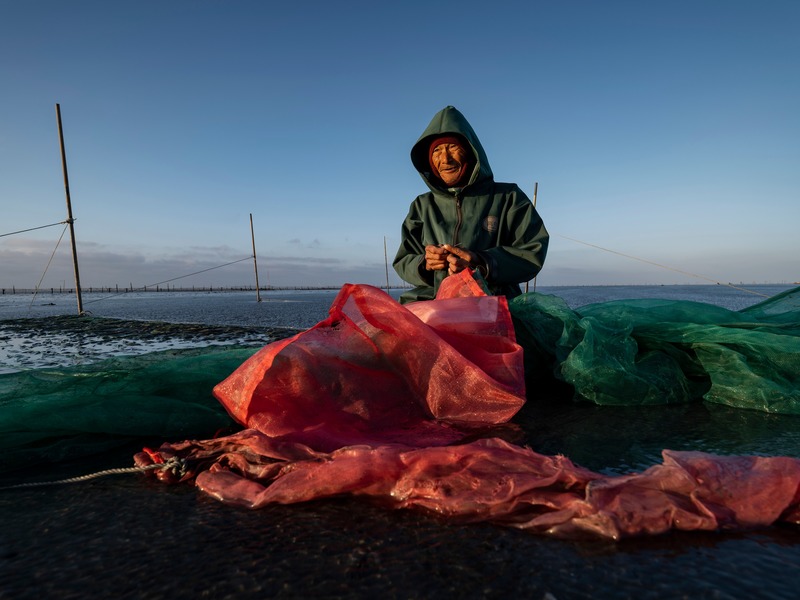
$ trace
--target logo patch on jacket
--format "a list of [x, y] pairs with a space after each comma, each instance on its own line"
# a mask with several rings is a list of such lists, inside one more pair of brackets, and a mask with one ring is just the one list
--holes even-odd
[[482, 226], [486, 231], [491, 232], [497, 231], [498, 227], [498, 218], [495, 216], [487, 216], [484, 220]]

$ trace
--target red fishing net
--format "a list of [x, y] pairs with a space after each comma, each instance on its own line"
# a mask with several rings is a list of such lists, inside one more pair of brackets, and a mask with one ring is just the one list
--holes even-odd
[[[727, 529], [800, 521], [800, 460], [783, 457], [723, 457], [700, 453], [663, 451], [664, 462], [636, 475], [607, 477], [576, 466], [563, 456], [546, 456], [504, 441], [495, 434], [521, 407], [525, 398], [522, 352], [516, 341], [507, 303], [504, 297], [486, 296], [468, 271], [448, 279], [437, 300], [402, 306], [379, 289], [368, 286], [346, 285], [334, 301], [329, 318], [298, 336], [267, 345], [213, 390], [232, 417], [248, 429], [229, 437], [164, 445], [157, 451], [136, 455], [139, 466], [176, 457], [186, 459], [189, 469], [182, 480], [195, 480], [200, 489], [224, 502], [256, 508], [273, 503], [293, 503], [345, 494], [371, 497], [397, 508], [415, 507], [467, 521], [489, 521], [561, 536], [592, 535], [613, 538], [679, 529]], [[178, 478], [167, 470], [157, 473], [165, 482]]]
[[325, 321], [294, 337], [267, 345], [213, 390], [215, 395], [237, 422], [280, 440], [305, 443], [318, 450], [331, 451], [350, 444], [395, 442], [415, 446], [443, 445], [464, 437], [461, 430], [507, 422], [525, 402], [523, 357], [521, 348], [516, 344], [507, 303], [504, 297], [453, 298], [414, 304], [408, 310], [380, 290], [367, 286], [345, 285], [336, 298]]

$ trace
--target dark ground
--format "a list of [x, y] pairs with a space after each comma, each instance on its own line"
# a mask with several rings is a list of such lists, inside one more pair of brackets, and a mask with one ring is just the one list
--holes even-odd
[[[783, 526], [742, 533], [677, 533], [620, 542], [560, 540], [487, 524], [457, 524], [424, 513], [389, 510], [352, 498], [251, 511], [223, 505], [187, 485], [167, 486], [143, 475], [127, 473], [74, 484], [0, 490], [0, 599], [166, 598], [227, 598], [239, 600], [271, 598], [526, 598], [563, 600], [577, 598], [679, 599], [795, 599], [800, 588], [800, 528]], [[515, 419], [524, 431], [525, 443], [546, 454], [563, 453], [582, 466], [611, 473], [640, 470], [658, 461], [661, 448], [702, 450], [723, 453], [800, 454], [800, 427], [796, 418], [701, 404], [657, 407], [604, 407], [531, 401]], [[34, 349], [42, 360], [66, 360], [55, 340], [66, 329], [71, 340], [79, 339], [83, 354], [144, 351], [170, 343], [202, 344], [210, 336], [229, 344], [263, 339], [264, 330], [198, 328], [126, 322], [79, 330], [88, 321], [74, 319], [56, 324], [50, 332], [1, 323], [0, 342], [23, 339], [24, 357]], [[71, 462], [0, 474], [0, 486], [33, 481], [49, 481], [132, 464], [132, 455], [144, 446], [167, 441], [141, 439], [106, 453]]]
[[[791, 525], [743, 533], [675, 533], [620, 542], [559, 540], [488, 524], [461, 524], [444, 521], [434, 515], [385, 509], [360, 500], [344, 499], [252, 511], [223, 505], [185, 484], [168, 486], [140, 474], [110, 476], [81, 483], [0, 491], [0, 599], [71, 598], [228, 598], [235, 599], [324, 597], [329, 598], [635, 598], [796, 598], [800, 577], [800, 531]], [[130, 456], [142, 446], [133, 444], [102, 456], [1, 477], [0, 484], [52, 480], [131, 464]]]

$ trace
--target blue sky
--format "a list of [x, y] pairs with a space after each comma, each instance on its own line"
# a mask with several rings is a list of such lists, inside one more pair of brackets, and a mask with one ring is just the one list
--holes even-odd
[[[798, 229], [800, 205], [800, 3], [792, 1], [528, 1], [282, 2], [254, 1], [0, 1], [0, 235], [63, 220], [67, 217], [54, 105], [61, 106], [82, 285], [142, 287], [249, 257], [251, 253], [249, 214], [253, 214], [261, 284], [283, 285], [385, 284], [384, 239], [391, 262], [399, 240], [400, 225], [414, 196], [427, 190], [409, 160], [409, 150], [436, 111], [451, 103], [467, 116], [484, 145], [497, 180], [517, 182], [531, 197], [538, 181], [537, 206], [553, 238], [539, 285], [790, 282], [800, 280]], [[46, 268], [64, 226], [0, 237], [0, 287], [22, 287], [71, 285], [72, 276], [68, 232]], [[246, 261], [175, 281], [177, 285], [253, 285], [252, 262]]]

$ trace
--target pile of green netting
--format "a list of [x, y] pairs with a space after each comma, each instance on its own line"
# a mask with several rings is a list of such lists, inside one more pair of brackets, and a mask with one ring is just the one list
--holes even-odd
[[569, 384], [574, 391], [573, 398], [603, 405], [651, 405], [703, 400], [735, 407], [784, 414], [800, 414], [800, 288], [794, 288], [741, 311], [735, 311], [699, 302], [656, 299], [620, 300], [587, 305], [572, 311], [559, 297], [528, 293], [510, 302], [518, 342], [525, 348], [526, 379], [529, 383], [528, 398], [535, 398], [535, 385], [551, 378]]
[[[519, 343], [524, 347], [529, 400], [536, 400], [538, 386], [549, 381], [561, 382], [569, 392], [566, 399], [616, 405], [662, 404], [703, 400], [741, 408], [787, 414], [800, 414], [800, 287], [737, 312], [698, 302], [649, 299], [604, 302], [571, 310], [559, 297], [533, 293], [515, 298], [510, 304]], [[200, 348], [171, 349], [130, 356], [119, 356], [81, 365], [28, 369], [0, 375], [0, 471], [8, 471], [32, 464], [75, 458], [141, 439], [162, 440], [205, 439], [234, 424], [212, 394], [212, 388], [252, 355], [258, 348], [211, 345]]]
[[233, 422], [211, 393], [213, 387], [255, 352], [257, 348], [210, 346], [203, 348], [165, 350], [134, 356], [108, 358], [92, 364], [54, 368], [35, 369], [0, 375], [0, 472], [44, 462], [58, 462], [97, 453], [138, 440], [149, 440], [157, 445], [166, 439], [208, 438], [232, 426]]

